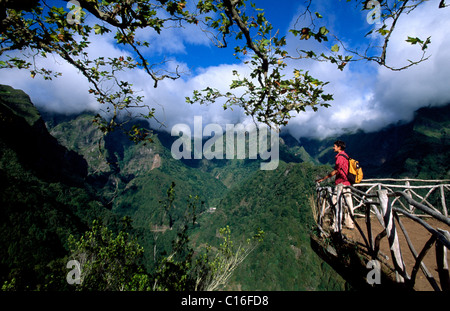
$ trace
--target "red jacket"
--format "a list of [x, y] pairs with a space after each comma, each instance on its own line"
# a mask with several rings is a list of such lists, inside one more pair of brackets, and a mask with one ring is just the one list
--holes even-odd
[[[336, 169], [337, 171], [335, 182], [336, 185], [340, 184], [347, 185], [351, 185], [347, 178], [348, 168], [349, 170], [348, 163], [348, 156], [343, 150], [336, 155], [335, 171]], [[345, 155], [346, 157], [342, 156]]]

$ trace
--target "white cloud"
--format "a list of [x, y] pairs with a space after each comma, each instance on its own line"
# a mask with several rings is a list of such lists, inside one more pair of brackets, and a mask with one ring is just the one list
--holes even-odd
[[400, 72], [393, 72], [379, 67], [377, 83], [374, 89], [375, 93], [374, 100], [383, 111], [384, 109], [388, 121], [405, 120], [411, 120], [414, 110], [427, 105], [435, 106], [450, 103], [450, 90], [448, 82], [450, 78], [450, 56], [448, 52], [450, 48], [450, 27], [449, 10], [443, 9], [438, 9], [436, 3], [428, 2], [415, 14], [408, 15], [397, 27], [398, 32], [392, 36], [392, 40], [389, 60], [393, 63], [400, 66], [406, 64], [407, 59], [418, 59], [421, 53], [419, 47], [413, 47], [405, 41], [407, 36], [418, 37], [424, 40], [431, 35], [431, 42], [428, 52], [431, 56], [429, 60], [419, 65]]
[[[86, 80], [75, 68], [68, 64], [58, 57], [49, 56], [47, 59], [41, 59], [38, 66], [57, 71], [63, 73], [62, 77], [55, 78], [50, 81], [45, 80], [39, 75], [32, 79], [28, 71], [14, 69], [8, 70], [2, 70], [0, 73], [0, 83], [10, 85], [27, 93], [30, 97], [32, 101], [38, 108], [42, 108], [61, 113], [77, 113], [86, 110], [97, 110], [98, 106], [96, 100], [88, 92], [89, 86]], [[55, 65], [56, 61], [60, 65]]]
[[172, 126], [178, 123], [184, 123], [193, 126], [194, 116], [203, 116], [203, 124], [216, 123], [222, 126], [229, 123], [237, 123], [242, 122], [243, 115], [242, 110], [238, 107], [232, 110], [224, 110], [220, 101], [210, 105], [190, 104], [186, 103], [185, 98], [193, 96], [193, 90], [202, 90], [208, 86], [212, 86], [222, 91], [227, 91], [233, 78], [232, 74], [233, 70], [245, 71], [247, 67], [236, 65], [220, 65], [213, 67], [205, 68], [198, 74], [187, 79], [169, 80], [162, 81], [156, 89], [147, 86], [145, 89], [149, 103], [153, 103], [157, 105], [157, 118], [160, 122], [165, 124], [167, 130], [170, 130]]
[[418, 65], [402, 71], [392, 71], [374, 64], [368, 63], [351, 64], [342, 72], [338, 72], [327, 64], [319, 63], [307, 65], [312, 75], [325, 81], [331, 81], [327, 91], [334, 94], [334, 100], [330, 108], [325, 109], [300, 115], [291, 121], [287, 128], [295, 137], [314, 137], [323, 138], [330, 135], [338, 135], [348, 130], [362, 129], [368, 132], [378, 130], [390, 124], [400, 121], [410, 121], [418, 108], [430, 105], [441, 105], [450, 103], [450, 90], [448, 82], [450, 78], [450, 43], [448, 39], [450, 35], [450, 27], [449, 10], [443, 9], [438, 9], [436, 3], [429, 1], [412, 13], [401, 17], [390, 40], [388, 54], [388, 61], [389, 65], [400, 67], [408, 64], [407, 59], [416, 60], [420, 58], [420, 48], [411, 45], [404, 41], [410, 36], [425, 39], [430, 35], [432, 43], [429, 48], [430, 59]]
[[[32, 101], [38, 108], [42, 108], [61, 113], [78, 113], [87, 110], [91, 110], [98, 111], [102, 106], [96, 101], [95, 97], [88, 92], [90, 86], [86, 78], [73, 66], [57, 55], [47, 54], [46, 58], [37, 55], [34, 60], [34, 65], [38, 68], [45, 68], [62, 74], [61, 76], [50, 80], [45, 80], [42, 76], [38, 75], [32, 78], [28, 70], [8, 69], [4, 69], [0, 71], [0, 83], [7, 84], [24, 91], [29, 95]], [[86, 50], [89, 56], [92, 60], [102, 56], [106, 59], [116, 57], [130, 55], [126, 52], [121, 50], [114, 44], [113, 36], [107, 35], [105, 36], [95, 36], [91, 38], [92, 43]], [[14, 51], [8, 55], [23, 57], [20, 52]], [[24, 51], [25, 55], [32, 55], [35, 53]]]

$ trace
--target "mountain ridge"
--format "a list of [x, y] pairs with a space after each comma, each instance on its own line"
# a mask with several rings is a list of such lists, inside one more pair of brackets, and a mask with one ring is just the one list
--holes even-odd
[[[231, 160], [203, 159], [177, 160], [172, 157], [170, 147], [177, 138], [166, 132], [153, 131], [151, 144], [134, 144], [124, 133], [117, 131], [105, 137], [90, 120], [95, 115], [91, 112], [67, 116], [38, 111], [24, 92], [5, 86], [0, 86], [0, 120], [1, 132], [0, 173], [3, 186], [0, 192], [2, 220], [0, 230], [5, 238], [1, 240], [0, 281], [8, 280], [13, 275], [21, 275], [23, 285], [30, 280], [22, 274], [29, 270], [34, 271], [32, 284], [41, 284], [36, 280], [56, 274], [50, 267], [37, 272], [33, 270], [50, 262], [64, 274], [64, 240], [69, 232], [82, 233], [92, 219], [100, 217], [112, 226], [119, 227], [118, 220], [124, 217], [132, 220], [133, 230], [145, 250], [144, 257], [148, 271], [154, 268], [155, 258], [171, 248], [178, 227], [182, 225], [189, 204], [198, 196], [197, 221], [191, 231], [191, 242], [197, 249], [205, 244], [216, 245], [220, 242], [217, 233], [220, 228], [230, 224], [233, 240], [241, 244], [259, 228], [267, 234], [264, 241], [236, 271], [227, 289], [260, 290], [341, 290], [345, 288], [343, 280], [310, 249], [309, 233], [313, 226], [310, 205], [313, 201], [315, 180], [328, 172], [333, 164], [334, 154], [330, 149], [335, 138], [331, 137], [325, 140], [297, 139], [285, 133], [280, 135], [280, 160], [278, 168], [272, 171], [260, 171], [260, 160], [239, 159]], [[348, 143], [350, 153], [363, 164], [366, 178], [374, 176], [445, 177], [449, 175], [449, 162], [450, 106], [420, 109], [411, 123], [392, 126], [375, 133], [356, 133], [339, 136]], [[168, 210], [163, 208], [171, 185], [175, 185], [175, 200]], [[31, 258], [34, 252], [41, 254], [27, 264], [18, 257]], [[137, 120], [128, 125], [147, 126], [145, 122]], [[58, 281], [62, 289], [67, 287], [63, 280]], [[27, 237], [31, 242], [27, 243], [21, 236]]]
[[0, 89], [0, 282], [3, 286], [9, 282], [18, 290], [68, 290], [64, 269], [67, 262], [67, 239], [70, 234], [78, 235], [87, 230], [91, 221], [97, 217], [112, 218], [104, 203], [85, 182], [88, 173], [86, 161], [74, 151], [70, 151], [58, 143], [56, 139], [49, 134], [37, 110], [24, 92], [2, 85]]
[[[298, 290], [334, 288], [343, 289], [342, 281], [325, 265], [315, 262], [316, 258], [309, 248], [308, 234], [312, 224], [309, 207], [310, 199], [313, 195], [314, 180], [326, 174], [333, 167], [334, 155], [331, 149], [332, 144], [336, 138], [345, 140], [349, 147], [349, 152], [362, 163], [366, 178], [400, 176], [409, 156], [396, 157], [404, 152], [419, 133], [416, 128], [420, 122], [416, 120], [407, 124], [393, 125], [378, 132], [370, 133], [359, 132], [321, 140], [298, 140], [287, 134], [280, 134], [280, 166], [276, 171], [260, 172], [258, 161], [244, 160], [173, 160], [169, 151], [172, 143], [177, 139], [166, 132], [154, 131], [154, 139], [161, 166], [152, 173], [154, 177], [133, 178], [125, 188], [128, 191], [123, 199], [119, 194], [118, 203], [126, 214], [133, 218], [142, 230], [149, 223], [157, 225], [158, 214], [148, 217], [152, 209], [151, 205], [157, 207], [157, 200], [147, 198], [148, 193], [157, 193], [157, 189], [153, 188], [156, 183], [168, 185], [170, 178], [177, 176], [188, 176], [187, 180], [176, 181], [177, 187], [183, 187], [195, 171], [196, 177], [192, 178], [197, 183], [206, 183], [211, 178], [222, 184], [222, 190], [217, 193], [204, 191], [199, 188], [190, 189], [207, 201], [194, 233], [193, 241], [200, 244], [206, 242], [214, 245], [218, 228], [232, 223], [233, 236], [238, 241], [255, 230], [259, 224], [268, 235], [268, 244], [264, 243], [261, 247], [265, 251], [257, 250], [237, 272], [229, 288], [240, 289], [252, 289], [273, 290]], [[116, 154], [122, 166], [135, 156], [136, 152], [126, 148], [139, 148], [130, 143]], [[282, 259], [269, 253], [271, 249], [285, 255], [290, 264], [284, 268], [272, 264], [268, 258], [278, 263]], [[271, 267], [263, 282], [252, 276], [251, 271], [267, 271], [267, 266]], [[300, 199], [286, 202], [284, 197], [297, 197], [289, 188], [305, 193]], [[306, 276], [306, 270], [313, 271], [316, 279]], [[210, 206], [215, 208], [213, 213], [204, 213]], [[127, 139], [123, 137], [119, 139], [110, 139], [111, 143]], [[278, 223], [274, 228], [266, 225], [271, 222]], [[153, 162], [153, 155], [148, 154], [149, 162]], [[303, 273], [297, 273], [290, 267], [295, 267]], [[173, 220], [180, 219], [181, 215], [174, 215]], [[147, 248], [153, 248], [155, 244], [148, 244]], [[433, 113], [426, 118], [433, 120]], [[183, 203], [179, 201], [175, 204], [179, 206]], [[433, 144], [437, 141], [424, 141]], [[149, 206], [143, 209], [136, 206]], [[421, 116], [423, 111], [419, 111], [417, 115]], [[183, 197], [187, 192], [179, 193]], [[247, 211], [245, 216], [239, 213]], [[296, 179], [294, 175], [303, 176]], [[295, 210], [304, 207], [300, 212]], [[439, 108], [435, 113], [440, 114]], [[274, 192], [274, 196], [267, 195]], [[277, 230], [283, 234], [276, 234]]]

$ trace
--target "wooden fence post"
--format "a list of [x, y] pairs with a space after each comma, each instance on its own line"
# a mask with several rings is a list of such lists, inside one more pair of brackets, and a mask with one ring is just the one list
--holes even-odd
[[[445, 245], [443, 245], [437, 238], [436, 243], [436, 259], [441, 287], [443, 291], [450, 291], [450, 279], [448, 263], [447, 256], [447, 249]], [[450, 235], [448, 231], [440, 229], [437, 230], [444, 235], [450, 241]]]
[[399, 243], [398, 236], [394, 220], [392, 207], [391, 202], [387, 194], [388, 194], [387, 190], [379, 190], [377, 192], [380, 204], [382, 210], [386, 233], [388, 238], [393, 261], [396, 271], [400, 273], [400, 275], [397, 281], [404, 284], [405, 279], [409, 279], [406, 270], [403, 260]]
[[[405, 192], [410, 199], [412, 199], [412, 195], [410, 189], [409, 191], [410, 187], [410, 183], [408, 179], [405, 183], [406, 188]], [[414, 206], [410, 204], [408, 204], [409, 210], [409, 212], [414, 213]]]
[[444, 185], [440, 185], [441, 202], [442, 204], [443, 212], [444, 216], [448, 217], [448, 214], [446, 205]]

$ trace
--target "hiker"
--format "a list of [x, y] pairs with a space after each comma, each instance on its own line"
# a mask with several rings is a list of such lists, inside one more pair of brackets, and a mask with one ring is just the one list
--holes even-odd
[[[316, 180], [316, 182], [320, 183], [325, 180], [334, 176], [336, 176], [335, 181], [335, 185], [342, 184], [345, 186], [350, 186], [351, 184], [347, 177], [347, 173], [349, 169], [348, 155], [345, 153], [346, 143], [340, 140], [334, 141], [333, 151], [338, 154], [336, 156], [335, 166], [334, 170], [326, 176], [320, 179]], [[351, 218], [349, 213], [353, 213], [353, 203], [351, 194], [351, 190], [345, 187], [343, 191], [346, 204], [345, 205], [349, 208], [345, 210], [345, 219], [344, 224], [347, 228], [352, 229], [354, 228], [354, 224]], [[336, 205], [337, 201], [336, 195], [333, 195], [332, 200], [333, 204]]]

